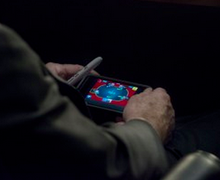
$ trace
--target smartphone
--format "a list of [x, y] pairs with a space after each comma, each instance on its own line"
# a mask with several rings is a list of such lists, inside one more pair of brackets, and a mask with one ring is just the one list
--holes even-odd
[[122, 113], [124, 108], [126, 105], [129, 99], [134, 95], [139, 93], [143, 91], [150, 86], [121, 80], [102, 76], [90, 75], [88, 75], [78, 86], [79, 91], [81, 92], [84, 98], [87, 105], [91, 107], [114, 112], [118, 113]]

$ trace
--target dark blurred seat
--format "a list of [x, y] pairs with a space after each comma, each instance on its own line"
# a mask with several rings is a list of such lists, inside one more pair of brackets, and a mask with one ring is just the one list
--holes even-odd
[[197, 151], [195, 152], [190, 154], [183, 158], [180, 162], [175, 165], [173, 169], [168, 172], [168, 174], [161, 180], [216, 180], [220, 179], [220, 162], [219, 158], [218, 158], [212, 154], [204, 151]]
[[[207, 152], [202, 151], [198, 151], [188, 155], [181, 160], [170, 171], [160, 180], [219, 180], [220, 176], [220, 160], [215, 156], [214, 155]], [[5, 168], [0, 161], [0, 179], [3, 180], [15, 180]]]

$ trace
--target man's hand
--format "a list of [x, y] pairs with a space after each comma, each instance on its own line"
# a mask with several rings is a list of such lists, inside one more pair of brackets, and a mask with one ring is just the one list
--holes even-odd
[[[61, 64], [50, 62], [49, 61], [46, 65], [46, 66], [53, 74], [58, 76], [65, 80], [68, 80], [70, 78], [84, 67], [82, 65], [74, 64]], [[92, 74], [99, 75], [96, 71], [92, 70], [91, 72]]]
[[151, 88], [147, 88], [144, 92], [141, 93], [130, 98], [130, 99], [124, 110], [123, 115], [123, 117], [125, 121], [129, 121], [133, 119], [138, 119], [143, 120], [151, 124], [158, 134], [163, 142], [164, 142], [170, 133], [174, 126], [175, 122], [174, 120], [175, 114], [174, 110], [171, 103], [170, 97], [164, 89], [160, 88], [153, 90]]

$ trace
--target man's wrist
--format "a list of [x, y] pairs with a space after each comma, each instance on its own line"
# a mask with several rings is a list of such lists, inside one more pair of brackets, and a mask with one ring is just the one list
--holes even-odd
[[153, 128], [155, 132], [156, 130], [156, 132], [162, 141], [163, 141], [163, 139], [161, 133], [159, 129], [156, 125], [156, 124], [151, 123], [148, 119], [141, 117], [131, 117], [133, 118], [129, 118], [129, 119], [125, 121], [127, 122], [135, 120], [144, 121], [145, 122], [152, 127], [152, 130]]

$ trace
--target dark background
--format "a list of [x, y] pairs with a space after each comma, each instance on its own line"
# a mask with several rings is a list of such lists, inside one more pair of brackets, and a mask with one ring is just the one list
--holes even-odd
[[62, 63], [76, 63], [84, 65], [97, 56], [102, 56], [104, 60], [97, 70], [102, 75], [140, 83], [150, 85], [153, 87], [162, 87], [166, 89], [171, 96], [172, 100], [177, 116], [198, 113], [211, 110], [219, 107], [220, 94], [219, 77], [219, 67], [218, 62], [220, 58], [219, 48], [220, 40], [220, 7], [211, 7], [205, 6], [161, 3], [133, 0], [96, 0], [92, 1], [84, 0], [77, 1], [71, 0], [64, 0], [60, 1], [56, 0], [1, 0], [0, 5], [0, 22], [9, 26], [17, 31], [41, 57], [44, 62], [52, 61]]

